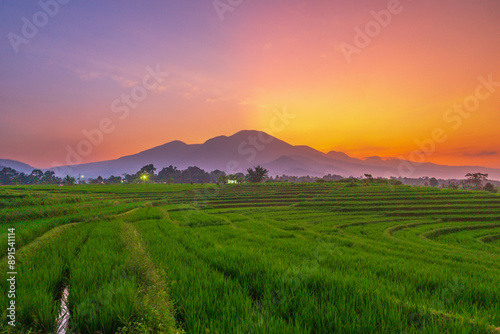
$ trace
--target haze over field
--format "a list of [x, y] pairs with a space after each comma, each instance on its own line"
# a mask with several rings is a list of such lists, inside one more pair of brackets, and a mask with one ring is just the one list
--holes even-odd
[[[292, 145], [307, 145], [321, 152], [343, 152], [354, 158], [387, 157], [457, 166], [478, 165], [493, 168], [500, 167], [498, 125], [500, 121], [500, 69], [497, 56], [500, 52], [500, 3], [496, 1], [447, 0], [443, 1], [337, 1], [263, 0], [232, 2], [218, 1], [157, 1], [139, 2], [46, 0], [42, 2], [6, 0], [0, 3], [0, 88], [0, 158], [20, 161], [42, 168], [68, 164], [66, 158], [69, 150], [82, 150], [82, 163], [110, 160], [133, 154], [176, 140], [192, 144], [222, 135], [229, 136], [243, 129], [263, 130]], [[104, 136], [89, 148], [81, 143], [97, 128]], [[276, 112], [285, 110], [292, 116], [284, 122], [276, 122]]]

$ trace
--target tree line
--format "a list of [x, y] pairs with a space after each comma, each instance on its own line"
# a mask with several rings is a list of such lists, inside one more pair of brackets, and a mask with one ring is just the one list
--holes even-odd
[[45, 172], [37, 169], [33, 170], [31, 174], [21, 173], [10, 167], [4, 167], [0, 172], [0, 185], [38, 185], [61, 184], [68, 185], [89, 183], [90, 184], [113, 184], [126, 183], [130, 184], [149, 183], [215, 183], [219, 184], [249, 182], [263, 182], [269, 178], [269, 171], [261, 166], [247, 169], [247, 173], [226, 174], [224, 171], [216, 170], [208, 172], [196, 166], [192, 166], [180, 171], [177, 167], [171, 165], [156, 173], [157, 170], [152, 163], [144, 166], [134, 174], [125, 174], [122, 176], [117, 176], [90, 178], [86, 180], [82, 177], [75, 177], [68, 175], [63, 178], [57, 177], [54, 172], [49, 170]]
[[346, 182], [353, 185], [360, 184], [384, 184], [388, 182], [394, 185], [403, 184], [423, 185], [427, 186], [457, 189], [482, 190], [495, 193], [499, 190], [492, 183], [488, 182], [488, 174], [478, 173], [468, 173], [460, 183], [448, 179], [448, 184], [444, 184], [444, 180], [439, 180], [429, 177], [412, 180], [419, 181], [415, 184], [408, 179], [397, 179], [393, 177], [391, 179], [375, 178], [370, 174], [364, 174], [364, 177], [356, 178], [352, 177], [344, 178], [342, 176], [329, 174], [322, 177], [301, 176], [303, 177], [281, 175], [274, 178], [269, 176], [269, 171], [260, 165], [247, 169], [247, 173], [226, 174], [224, 171], [216, 170], [208, 172], [196, 166], [192, 166], [183, 170], [171, 165], [162, 169], [157, 173], [153, 164], [147, 164], [135, 173], [117, 176], [90, 178], [86, 180], [81, 177], [75, 177], [68, 175], [63, 178], [55, 176], [55, 172], [49, 170], [44, 172], [38, 169], [33, 170], [30, 174], [21, 173], [10, 167], [5, 167], [0, 170], [0, 185], [44, 185], [57, 184], [61, 185], [86, 184], [116, 184], [125, 183], [129, 184], [156, 183], [168, 184], [175, 183], [196, 183], [200, 184], [207, 183], [213, 183], [220, 184], [250, 182], [256, 183], [265, 181], [272, 182]]
[[[49, 170], [44, 172], [38, 169], [33, 170], [29, 175], [21, 171], [21, 173], [14, 169], [9, 167], [4, 167], [0, 172], [0, 184], [5, 185], [14, 185], [18, 184], [25, 185], [53, 184], [60, 184], [64, 182], [62, 178], [55, 176], [55, 172]], [[73, 180], [74, 183], [74, 177]]]

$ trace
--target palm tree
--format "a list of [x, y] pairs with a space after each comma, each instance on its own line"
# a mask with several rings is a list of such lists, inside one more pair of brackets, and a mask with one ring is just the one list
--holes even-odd
[[251, 182], [258, 183], [263, 181], [267, 178], [268, 178], [269, 171], [261, 166], [259, 165], [253, 168], [248, 168], [247, 170], [248, 174], [246, 177], [249, 182]]
[[67, 175], [66, 176], [64, 179], [64, 183], [67, 185], [74, 185], [76, 180], [75, 179], [74, 177]]

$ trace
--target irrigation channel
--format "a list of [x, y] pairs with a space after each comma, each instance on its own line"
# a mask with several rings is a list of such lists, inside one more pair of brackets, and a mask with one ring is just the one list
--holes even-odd
[[[402, 186], [327, 184], [198, 185], [86, 185], [70, 187], [0, 187], [0, 222], [4, 228], [16, 228], [17, 289], [16, 294], [16, 328], [1, 322], [1, 333], [360, 333], [500, 333], [500, 195], [483, 192]], [[0, 247], [1, 272], [6, 273], [7, 247]], [[3, 278], [0, 304], [8, 306], [7, 283]], [[7, 245], [7, 235], [0, 234], [0, 242]], [[6, 307], [2, 307], [2, 319], [6, 319]]]

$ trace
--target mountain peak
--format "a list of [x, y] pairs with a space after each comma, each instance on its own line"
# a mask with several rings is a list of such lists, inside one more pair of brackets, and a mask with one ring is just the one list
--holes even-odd
[[176, 140], [169, 142], [163, 145], [168, 145], [175, 146], [173, 145], [180, 146], [184, 146], [189, 145], [184, 142], [179, 140]]
[[241, 137], [256, 136], [260, 135], [261, 136], [270, 137], [274, 137], [270, 135], [263, 131], [255, 130], [242, 130], [230, 136], [231, 138], [236, 137], [236, 138]]
[[223, 141], [228, 138], [227, 136], [223, 135], [215, 137], [214, 137], [204, 142], [204, 144], [210, 144], [217, 143]]

